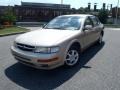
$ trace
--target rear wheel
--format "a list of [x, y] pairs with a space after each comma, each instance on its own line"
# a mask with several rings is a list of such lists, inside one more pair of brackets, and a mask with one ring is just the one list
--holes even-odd
[[98, 40], [98, 44], [102, 44], [103, 40], [103, 35], [101, 33], [100, 36]]
[[77, 64], [80, 58], [80, 53], [79, 49], [75, 48], [76, 47], [71, 47], [68, 51], [66, 55], [65, 64], [68, 66], [73, 66]]

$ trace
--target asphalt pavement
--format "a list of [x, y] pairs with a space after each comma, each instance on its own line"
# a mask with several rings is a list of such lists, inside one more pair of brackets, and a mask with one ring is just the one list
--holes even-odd
[[67, 67], [60, 67], [53, 70], [47, 71], [49, 70], [40, 70], [28, 67], [21, 64], [16, 61], [12, 56], [10, 51], [10, 47], [13, 43], [14, 39], [19, 35], [14, 35], [10, 36], [0, 37], [0, 90], [49, 90], [53, 89], [60, 90], [120, 90], [120, 31], [118, 30], [110, 29], [105, 29], [104, 42], [99, 46], [100, 45], [95, 45], [88, 49], [82, 54], [80, 63], [74, 67], [69, 68]]

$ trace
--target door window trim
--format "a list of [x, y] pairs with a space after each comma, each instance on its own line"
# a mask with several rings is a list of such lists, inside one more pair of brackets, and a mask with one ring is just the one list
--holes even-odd
[[[90, 16], [91, 21], [92, 19], [93, 25], [94, 27], [98, 26], [100, 23], [99, 19], [95, 16]], [[94, 24], [94, 22], [95, 21], [98, 23]]]

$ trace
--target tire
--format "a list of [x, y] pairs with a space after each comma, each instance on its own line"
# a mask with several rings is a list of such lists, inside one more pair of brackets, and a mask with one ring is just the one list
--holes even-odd
[[75, 66], [77, 64], [80, 59], [80, 49], [75, 47], [71, 47], [68, 51], [66, 55], [65, 61], [65, 65], [71, 67], [71, 66]]
[[97, 43], [100, 45], [101, 43], [102, 45], [103, 39], [103, 35], [101, 33]]

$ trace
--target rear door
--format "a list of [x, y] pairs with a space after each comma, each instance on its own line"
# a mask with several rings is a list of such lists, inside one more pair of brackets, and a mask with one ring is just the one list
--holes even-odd
[[95, 16], [90, 16], [91, 19], [93, 23], [93, 33], [94, 33], [93, 37], [94, 41], [98, 40], [100, 35], [101, 30], [100, 23], [99, 19]]

